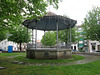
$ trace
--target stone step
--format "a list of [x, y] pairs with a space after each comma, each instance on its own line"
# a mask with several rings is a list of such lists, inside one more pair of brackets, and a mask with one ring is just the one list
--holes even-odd
[[5, 69], [7, 68], [4, 67], [0, 67], [0, 70]]

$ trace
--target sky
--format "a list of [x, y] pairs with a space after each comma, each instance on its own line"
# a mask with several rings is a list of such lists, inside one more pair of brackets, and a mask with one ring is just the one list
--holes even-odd
[[[83, 21], [84, 23], [84, 19], [86, 16], [87, 13], [88, 15], [88, 11], [92, 10], [93, 6], [97, 6], [100, 7], [100, 0], [64, 0], [58, 4], [59, 6], [59, 8], [57, 10], [55, 9], [51, 6], [50, 5], [47, 9], [47, 11], [50, 11], [58, 15], [63, 15], [61, 16], [65, 15], [72, 19], [77, 20], [77, 24], [75, 25], [81, 25], [82, 23]], [[41, 40], [44, 33], [43, 31], [38, 31], [37, 34], [37, 40]]]

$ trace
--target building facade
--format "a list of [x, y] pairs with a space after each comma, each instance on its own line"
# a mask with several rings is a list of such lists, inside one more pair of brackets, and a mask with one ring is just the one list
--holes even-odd
[[76, 27], [77, 32], [78, 44], [78, 48], [81, 48], [79, 49], [83, 48], [84, 44], [84, 39], [83, 30], [81, 26], [81, 25], [77, 26]]
[[98, 41], [90, 41], [89, 39], [88, 44], [89, 44], [88, 51], [91, 52], [95, 52], [100, 51], [100, 42]]
[[[20, 51], [20, 45], [12, 41], [9, 41], [6, 39], [0, 42], [0, 49], [2, 49], [6, 51], [8, 51], [8, 46], [12, 46], [13, 47], [13, 51]], [[22, 51], [26, 51], [27, 45], [26, 43], [22, 43], [21, 47], [22, 49]]]
[[6, 51], [8, 51], [8, 46], [12, 46], [13, 47], [13, 51], [17, 51], [18, 50], [17, 45], [18, 44], [12, 41], [9, 41], [6, 39], [0, 42], [0, 49], [2, 49]]
[[78, 40], [77, 44], [78, 42], [78, 50], [81, 50], [87, 52], [93, 52], [100, 51], [100, 42], [98, 41], [86, 40], [86, 37], [84, 35], [85, 31], [84, 33], [81, 25], [77, 25], [79, 26], [76, 26], [77, 33], [78, 35], [77, 36]]
[[71, 49], [74, 51], [78, 51], [78, 44], [76, 43], [71, 45]]

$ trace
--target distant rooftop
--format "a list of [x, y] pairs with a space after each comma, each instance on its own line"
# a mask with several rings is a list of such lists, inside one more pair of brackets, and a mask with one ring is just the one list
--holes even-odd
[[48, 13], [43, 16], [50, 16], [57, 15], [55, 13], [48, 11], [50, 12], [46, 12]]

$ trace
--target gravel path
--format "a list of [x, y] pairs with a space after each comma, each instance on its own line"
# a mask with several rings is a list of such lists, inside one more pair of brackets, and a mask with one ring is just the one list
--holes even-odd
[[85, 59], [71, 62], [57, 63], [31, 63], [33, 62], [29, 63], [31, 62], [26, 62], [14, 61], [13, 64], [18, 64], [27, 65], [31, 65], [40, 66], [44, 65], [45, 66], [50, 65], [51, 66], [55, 66], [68, 65], [72, 65], [83, 64], [88, 63], [93, 61], [100, 60], [100, 56], [91, 55], [77, 54], [75, 55], [79, 55], [85, 57]]
[[91, 62], [98, 60], [100, 60], [100, 56], [90, 55], [78, 54], [75, 55], [79, 55], [85, 57], [85, 59], [72, 62], [67, 63], [64, 65], [72, 65], [83, 64]]
[[21, 55], [15, 55], [13, 56], [9, 56], [6, 58], [12, 58], [20, 56], [23, 56]]

